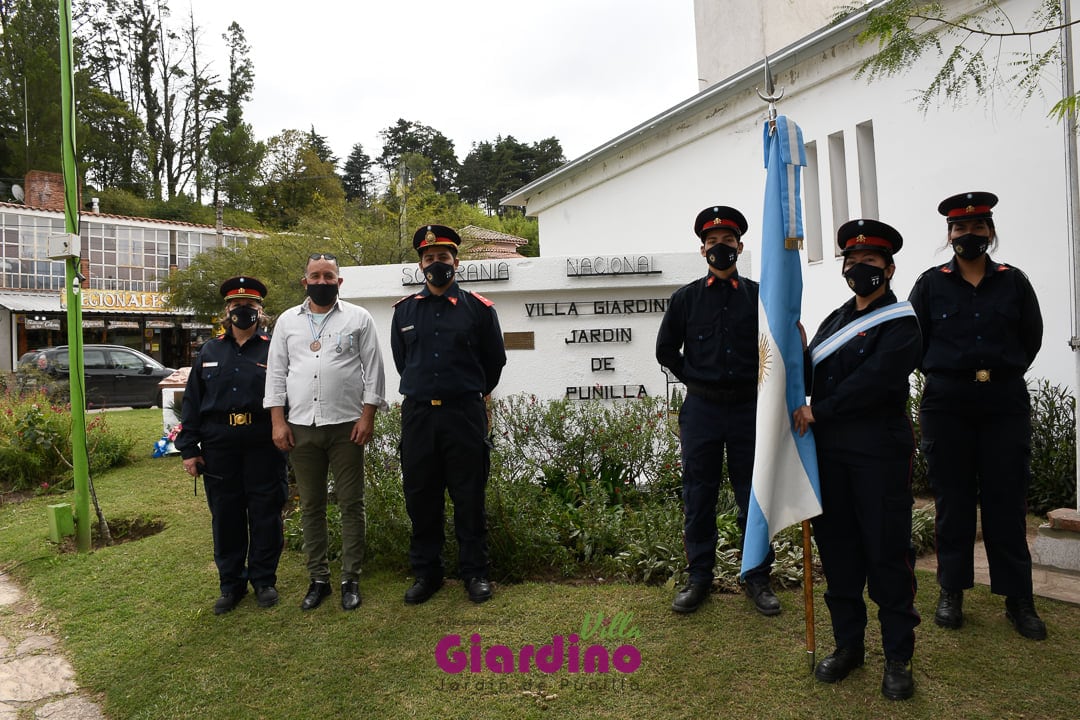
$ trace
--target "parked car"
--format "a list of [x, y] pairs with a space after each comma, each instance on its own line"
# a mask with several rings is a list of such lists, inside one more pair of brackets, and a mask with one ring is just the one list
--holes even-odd
[[[126, 346], [90, 344], [83, 346], [85, 386], [84, 393], [87, 408], [127, 407], [152, 407], [161, 404], [161, 390], [157, 383], [174, 372], [149, 356]], [[55, 400], [69, 401], [69, 355], [67, 346], [57, 346], [28, 352], [19, 359], [16, 373], [18, 386], [24, 389], [44, 388], [47, 394]]]

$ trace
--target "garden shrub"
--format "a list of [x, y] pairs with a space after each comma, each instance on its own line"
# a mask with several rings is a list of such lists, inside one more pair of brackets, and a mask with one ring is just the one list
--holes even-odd
[[[43, 392], [21, 394], [9, 386], [0, 391], [0, 486], [9, 491], [23, 491], [31, 489], [48, 489], [53, 490], [70, 488], [73, 482], [71, 433], [72, 423], [70, 407], [52, 404]], [[135, 445], [135, 438], [110, 429], [105, 414], [96, 414], [89, 418], [86, 428], [89, 465], [91, 475], [127, 462]]]
[[[492, 416], [492, 467], [486, 496], [493, 580], [501, 581], [581, 577], [676, 585], [686, 579], [678, 438], [668, 424], [668, 412], [662, 400], [646, 399], [619, 403], [543, 401], [528, 395], [517, 395], [494, 402]], [[377, 415], [375, 435], [365, 451], [367, 530], [367, 567], [408, 571], [408, 549], [411, 526], [405, 507], [398, 451], [400, 436], [400, 406]], [[717, 522], [719, 538], [715, 572], [720, 587], [735, 590], [741, 565], [741, 539], [736, 520], [736, 507], [729, 483], [721, 484]], [[802, 537], [800, 524], [782, 530], [773, 541], [776, 554], [772, 577], [778, 586], [789, 587], [802, 583]], [[933, 549], [933, 506], [913, 511], [913, 542], [920, 554]], [[454, 533], [452, 504], [447, 499], [444, 556], [448, 577], [456, 574], [457, 543]], [[298, 509], [290, 514], [285, 525], [289, 547], [300, 551], [302, 544]], [[330, 557], [340, 556], [340, 521], [336, 507], [330, 506]]]
[[1043, 514], [1056, 508], [1076, 508], [1076, 442], [1075, 399], [1067, 390], [1039, 379], [1031, 393], [1032, 425], [1031, 468], [1032, 478], [1028, 493], [1028, 511]]

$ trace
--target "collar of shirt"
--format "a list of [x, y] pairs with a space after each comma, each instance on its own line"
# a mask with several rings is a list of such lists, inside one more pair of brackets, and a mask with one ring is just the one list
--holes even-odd
[[706, 287], [711, 287], [715, 285], [719, 287], [730, 287], [737, 290], [741, 282], [737, 270], [727, 278], [722, 278], [710, 272], [706, 277]]
[[872, 302], [867, 308], [860, 310], [856, 310], [856, 299], [854, 296], [846, 302], [843, 307], [848, 318], [859, 318], [882, 307], [896, 303], [897, 299], [895, 294], [891, 289], [886, 291], [883, 295]]
[[444, 293], [437, 295], [431, 292], [429, 287], [425, 284], [421, 291], [417, 294], [421, 299], [436, 298], [443, 298], [448, 301], [451, 305], [456, 306], [459, 300], [459, 287], [457, 282], [452, 282]]
[[[1007, 268], [1007, 266], [993, 261], [989, 254], [984, 255], [985, 265], [984, 277], [988, 277]], [[957, 259], [955, 254], [952, 259], [945, 265], [941, 267], [941, 271], [946, 274], [958, 277], [962, 277], [961, 271], [957, 264]]]

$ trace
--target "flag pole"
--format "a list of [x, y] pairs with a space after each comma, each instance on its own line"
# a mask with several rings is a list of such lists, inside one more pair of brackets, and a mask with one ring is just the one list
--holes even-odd
[[[804, 514], [802, 521], [803, 547], [803, 580], [805, 623], [805, 642], [810, 672], [814, 671], [816, 647], [814, 613], [811, 536], [811, 524]], [[768, 137], [773, 138], [777, 130], [778, 118], [776, 104], [784, 96], [784, 88], [776, 89], [767, 54], [764, 61], [765, 81], [765, 92], [757, 91], [759, 98], [768, 104]], [[802, 246], [801, 222], [796, 219], [796, 227], [786, 226], [783, 234], [784, 250], [798, 252]], [[793, 193], [796, 217], [798, 217], [798, 196], [796, 179], [796, 186]], [[796, 143], [801, 147], [801, 135]], [[771, 168], [771, 161], [767, 161], [767, 166]], [[801, 292], [801, 281], [797, 292]]]
[[802, 520], [803, 546], [803, 586], [806, 630], [806, 649], [809, 662], [809, 668], [812, 674], [815, 667], [815, 655], [816, 647], [814, 613], [811, 537], [811, 524], [809, 520]]
[[76, 527], [76, 546], [79, 553], [91, 550], [89, 461], [87, 452], [84, 383], [84, 362], [82, 348], [82, 321], [80, 287], [82, 277], [79, 271], [81, 250], [78, 202], [78, 181], [75, 163], [75, 117], [71, 17], [71, 0], [58, 0], [60, 41], [61, 101], [63, 122], [62, 135], [62, 155], [65, 207], [65, 237], [57, 253], [50, 252], [50, 256], [65, 261], [65, 298], [67, 310], [67, 323], [70, 395], [72, 420], [72, 456]]

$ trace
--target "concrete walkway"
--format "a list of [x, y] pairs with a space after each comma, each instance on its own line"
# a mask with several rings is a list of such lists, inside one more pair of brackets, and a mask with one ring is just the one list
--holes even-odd
[[74, 670], [64, 656], [57, 640], [34, 621], [35, 609], [32, 601], [4, 574], [0, 574], [0, 720], [32, 717], [38, 720], [104, 720], [105, 716], [88, 694], [79, 691], [74, 681]]

